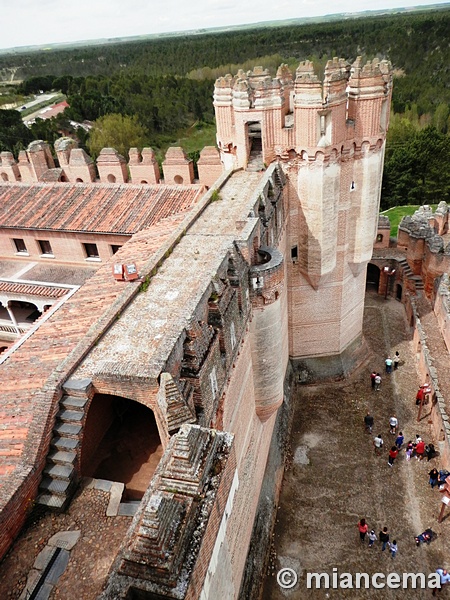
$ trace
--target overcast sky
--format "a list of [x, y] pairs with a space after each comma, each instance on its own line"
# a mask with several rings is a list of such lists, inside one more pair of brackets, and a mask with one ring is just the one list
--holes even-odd
[[38, 45], [62, 42], [119, 37], [154, 33], [169, 32], [229, 25], [246, 24], [264, 21], [317, 16], [325, 14], [394, 8], [418, 5], [424, 6], [449, 3], [430, 0], [410, 4], [405, 0], [359, 0], [338, 0], [320, 3], [315, 0], [143, 0], [128, 0], [0, 0], [0, 49], [28, 45]]

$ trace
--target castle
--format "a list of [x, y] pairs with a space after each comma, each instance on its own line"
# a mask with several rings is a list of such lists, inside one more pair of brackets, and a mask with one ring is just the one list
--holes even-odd
[[[353, 62], [329, 60], [321, 82], [309, 61], [300, 64], [294, 76], [283, 64], [274, 78], [262, 68], [217, 79], [214, 92], [218, 146], [202, 151], [195, 182], [192, 164], [180, 149], [169, 149], [163, 164], [163, 180], [151, 149], [131, 149], [129, 163], [112, 149], [103, 149], [96, 164], [67, 137], [56, 142], [57, 167], [45, 142], [35, 142], [16, 159], [9, 153], [0, 154], [0, 247], [2, 271], [0, 293], [6, 324], [0, 325], [3, 352], [0, 356], [1, 399], [0, 482], [0, 557], [5, 554], [24, 523], [30, 501], [64, 511], [82, 478], [95, 476], [99, 447], [116, 419], [143, 406], [154, 421], [147, 431], [161, 444], [162, 457], [146, 486], [126, 537], [105, 583], [102, 600], [125, 598], [236, 598], [240, 595], [249, 548], [261, 508], [259, 495], [264, 483], [269, 482], [274, 506], [283, 470], [271, 468], [268, 459], [284, 427], [294, 384], [345, 376], [357, 363], [361, 346], [366, 271], [374, 246], [388, 244], [385, 224], [378, 221], [381, 180], [392, 87], [392, 71], [388, 61]], [[386, 274], [380, 277], [380, 289], [392, 283]]]

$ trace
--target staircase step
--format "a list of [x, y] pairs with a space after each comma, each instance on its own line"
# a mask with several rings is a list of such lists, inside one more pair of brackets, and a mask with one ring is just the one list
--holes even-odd
[[61, 421], [61, 422], [57, 423], [54, 428], [54, 432], [59, 435], [62, 435], [68, 437], [77, 437], [82, 429], [81, 425], [72, 424]]
[[89, 399], [85, 397], [65, 396], [61, 399], [60, 404], [66, 408], [72, 408], [82, 410], [85, 406], [88, 400]]
[[56, 464], [62, 464], [64, 465], [71, 464], [73, 465], [76, 459], [76, 452], [57, 450], [49, 453], [48, 458], [50, 461]]
[[51, 441], [51, 445], [56, 447], [57, 448], [63, 450], [74, 450], [78, 445], [79, 441], [76, 439], [69, 438], [63, 437], [54, 437]]
[[51, 463], [46, 465], [44, 469], [44, 473], [54, 479], [70, 479], [70, 478], [74, 471], [74, 468], [72, 464], [59, 464]]
[[69, 488], [72, 482], [64, 480], [58, 479], [54, 479], [50, 477], [45, 477], [41, 482], [39, 487], [44, 493], [49, 492], [56, 495], [66, 495]]
[[70, 410], [66, 409], [63, 409], [58, 412], [57, 416], [61, 421], [66, 422], [81, 422], [83, 418], [84, 414], [83, 412]]
[[50, 508], [54, 508], [63, 509], [64, 506], [68, 499], [65, 497], [42, 493], [37, 498], [37, 503], [46, 506]]

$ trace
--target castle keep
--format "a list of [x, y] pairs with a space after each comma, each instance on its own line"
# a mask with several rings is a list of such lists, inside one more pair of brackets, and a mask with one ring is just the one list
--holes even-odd
[[0, 459], [0, 555], [4, 555], [24, 523], [30, 501], [64, 511], [84, 477], [97, 477], [102, 445], [115, 421], [142, 408], [149, 419], [149, 434], [159, 441], [162, 457], [143, 489], [130, 527], [104, 585], [102, 600], [160, 598], [238, 598], [263, 481], [271, 480], [275, 504], [282, 471], [273, 476], [266, 459], [289, 406], [293, 381], [307, 382], [346, 375], [353, 367], [360, 347], [366, 271], [377, 235], [380, 189], [392, 80], [390, 65], [383, 61], [364, 64], [332, 59], [321, 82], [309, 62], [301, 63], [294, 76], [282, 65], [273, 79], [263, 68], [218, 79], [214, 91], [218, 149], [206, 148], [201, 154], [196, 181], [192, 165], [180, 148], [167, 151], [161, 174], [151, 149], [131, 150], [128, 164], [114, 149], [103, 149], [96, 164], [67, 137], [55, 143], [58, 165], [44, 142], [35, 142], [16, 159], [10, 153], [1, 153], [0, 183], [0, 300], [2, 304], [0, 375], [2, 385]]

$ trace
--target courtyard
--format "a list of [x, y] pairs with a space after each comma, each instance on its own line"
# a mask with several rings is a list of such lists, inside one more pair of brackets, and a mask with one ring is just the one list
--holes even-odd
[[[432, 573], [437, 567], [449, 566], [448, 541], [450, 517], [438, 524], [437, 519], [441, 506], [441, 493], [428, 485], [428, 473], [432, 467], [441, 468], [439, 456], [429, 461], [405, 460], [405, 450], [401, 451], [392, 468], [388, 464], [388, 452], [396, 437], [389, 432], [389, 417], [396, 414], [406, 442], [420, 434], [427, 444], [431, 439], [426, 407], [418, 424], [415, 397], [420, 381], [416, 370], [410, 332], [402, 304], [392, 298], [385, 299], [370, 291], [366, 295], [364, 332], [367, 348], [364, 352], [362, 365], [346, 381], [298, 388], [291, 437], [291, 455], [283, 483], [273, 541], [272, 558], [263, 593], [263, 600], [322, 598], [432, 598], [431, 589], [332, 589], [333, 567], [338, 574], [375, 573]], [[372, 549], [360, 542], [357, 524], [364, 517], [370, 529], [374, 529], [377, 536], [383, 527], [388, 527], [391, 541], [396, 538], [399, 551], [393, 560], [388, 550], [382, 553], [379, 539]], [[306, 573], [329, 573], [331, 589], [306, 589]], [[293, 569], [300, 578], [292, 589], [281, 589], [277, 582], [276, 573], [283, 568]], [[439, 536], [429, 545], [416, 547], [414, 537], [430, 526]], [[384, 361], [388, 354], [393, 355], [397, 349], [400, 354], [401, 366], [389, 376], [385, 372]], [[382, 379], [380, 392], [371, 391], [370, 374], [372, 370], [380, 372]], [[379, 433], [383, 436], [384, 446], [381, 457], [374, 454], [373, 437]], [[372, 414], [375, 422], [373, 436], [365, 432], [364, 417], [368, 411]], [[439, 597], [450, 597], [450, 589], [444, 589]]]

